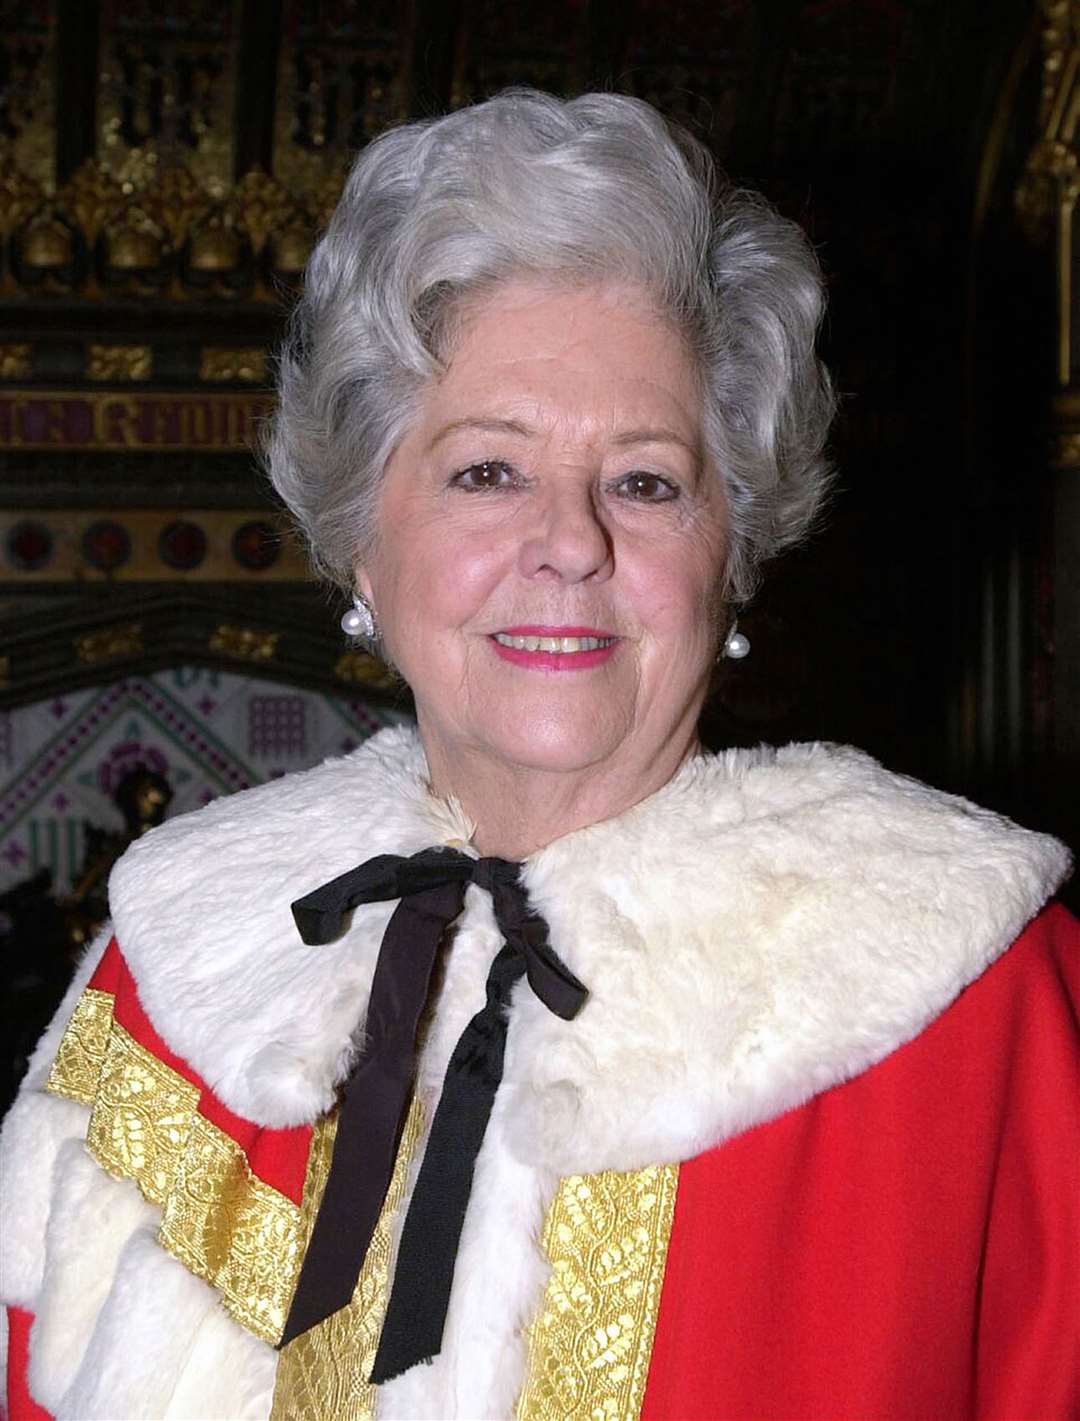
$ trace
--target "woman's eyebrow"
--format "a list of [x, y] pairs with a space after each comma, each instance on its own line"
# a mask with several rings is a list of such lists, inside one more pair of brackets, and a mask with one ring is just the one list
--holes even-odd
[[464, 417], [449, 422], [438, 431], [429, 444], [429, 450], [451, 435], [464, 430], [486, 433], [495, 433], [510, 434], [519, 437], [527, 437], [536, 432], [533, 428], [515, 419], [484, 417]]
[[620, 432], [615, 435], [612, 442], [619, 447], [649, 443], [671, 443], [684, 448], [696, 456], [700, 455], [700, 444], [667, 427], [643, 427]]
[[[526, 439], [537, 432], [535, 428], [517, 419], [477, 416], [466, 416], [449, 422], [436, 433], [428, 447], [430, 451], [445, 439], [456, 433], [464, 431], [508, 434]], [[634, 445], [668, 443], [682, 447], [696, 457], [700, 457], [701, 449], [698, 443], [685, 437], [677, 431], [666, 427], [641, 427], [618, 432], [611, 441], [617, 447], [626, 447]]]

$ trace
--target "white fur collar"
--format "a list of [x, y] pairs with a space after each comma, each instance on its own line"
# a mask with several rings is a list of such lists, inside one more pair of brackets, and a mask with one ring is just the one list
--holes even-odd
[[[666, 787], [627, 813], [556, 841], [527, 860], [524, 881], [549, 923], [553, 947], [591, 990], [578, 1019], [562, 1023], [520, 983], [513, 1003], [506, 1072], [516, 1105], [506, 1131], [515, 1154], [557, 1174], [628, 1168], [690, 1156], [865, 1069], [920, 1031], [1008, 945], [1067, 873], [1068, 855], [1060, 843], [884, 769], [860, 752], [839, 746], [797, 745], [704, 757], [688, 763]], [[460, 807], [432, 797], [415, 733], [397, 728], [379, 733], [351, 756], [217, 802], [166, 824], [135, 844], [117, 865], [110, 885], [116, 932], [154, 1025], [234, 1112], [275, 1128], [311, 1120], [329, 1106], [354, 1049], [382, 933], [393, 904], [360, 907], [341, 941], [318, 949], [301, 944], [288, 907], [293, 899], [377, 852], [402, 852], [471, 836]], [[483, 1000], [483, 979], [499, 941], [486, 895], [470, 887], [422, 1072], [437, 1081], [458, 1033]]]

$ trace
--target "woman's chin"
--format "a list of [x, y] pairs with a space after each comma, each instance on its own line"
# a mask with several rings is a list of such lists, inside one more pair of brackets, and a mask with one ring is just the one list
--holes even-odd
[[542, 725], [529, 726], [526, 721], [519, 732], [516, 726], [489, 746], [497, 757], [510, 768], [549, 774], [565, 774], [586, 773], [617, 758], [626, 738], [618, 733], [598, 734], [597, 726], [574, 726], [546, 727]]

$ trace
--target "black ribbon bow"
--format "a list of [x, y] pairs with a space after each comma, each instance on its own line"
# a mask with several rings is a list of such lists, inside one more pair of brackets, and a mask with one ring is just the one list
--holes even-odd
[[371, 989], [366, 1022], [367, 1043], [345, 1084], [331, 1166], [280, 1345], [284, 1345], [350, 1302], [388, 1188], [414, 1076], [416, 1035], [444, 930], [460, 915], [469, 881], [489, 891], [504, 944], [488, 972], [485, 1006], [472, 1018], [453, 1051], [401, 1237], [393, 1284], [371, 1379], [376, 1385], [439, 1353], [461, 1230], [475, 1165], [502, 1074], [507, 1028], [506, 1009], [513, 986], [523, 974], [542, 1003], [566, 1021], [575, 1017], [588, 993], [550, 948], [546, 921], [529, 908], [516, 863], [497, 858], [474, 859], [451, 848], [433, 848], [410, 857], [379, 855], [333, 880], [291, 905], [300, 935], [310, 945], [326, 944], [342, 934], [345, 916], [359, 904], [400, 898], [384, 933]]

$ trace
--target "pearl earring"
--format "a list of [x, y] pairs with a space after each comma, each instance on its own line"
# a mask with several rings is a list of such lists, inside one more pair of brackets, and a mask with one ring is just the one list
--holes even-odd
[[749, 639], [742, 633], [738, 631], [736, 622], [732, 626], [725, 640], [721, 655], [729, 659], [743, 659], [749, 654], [751, 647]]
[[374, 612], [371, 605], [362, 593], [356, 592], [353, 597], [353, 606], [342, 615], [340, 625], [347, 636], [372, 642], [376, 639], [376, 628]]

